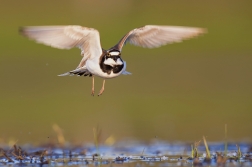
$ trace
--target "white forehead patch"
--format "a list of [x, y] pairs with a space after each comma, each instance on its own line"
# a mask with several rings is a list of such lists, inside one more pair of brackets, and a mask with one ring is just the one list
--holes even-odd
[[114, 51], [109, 53], [111, 54], [110, 55], [114, 56], [118, 56], [120, 53], [121, 52]]

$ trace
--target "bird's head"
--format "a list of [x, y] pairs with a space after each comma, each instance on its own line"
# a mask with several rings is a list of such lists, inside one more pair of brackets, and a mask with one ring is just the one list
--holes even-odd
[[121, 52], [117, 50], [109, 50], [105, 56], [104, 64], [112, 66], [117, 65], [122, 65], [123, 63], [123, 62], [120, 56], [121, 54]]

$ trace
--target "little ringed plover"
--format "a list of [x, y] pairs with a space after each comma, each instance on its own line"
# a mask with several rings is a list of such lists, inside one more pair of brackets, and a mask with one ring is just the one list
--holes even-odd
[[95, 90], [94, 87], [94, 76], [98, 76], [104, 79], [103, 84], [98, 96], [104, 93], [105, 79], [114, 78], [122, 74], [127, 75], [132, 73], [126, 72], [126, 62], [122, 59], [121, 54], [123, 46], [127, 43], [146, 48], [155, 48], [164, 45], [182, 41], [182, 40], [191, 38], [206, 33], [206, 29], [193, 27], [171, 26], [148, 25], [138, 28], [133, 29], [123, 36], [121, 40], [114, 46], [107, 50], [102, 48], [100, 42], [100, 37], [99, 33], [96, 29], [74, 25], [68, 25], [66, 26], [36, 26], [20, 27], [20, 33], [24, 36], [36, 41], [37, 43], [41, 43], [59, 49], [70, 49], [76, 47], [81, 49], [81, 56], [83, 57], [76, 69], [60, 75], [59, 76], [75, 75], [82, 76], [92, 76], [92, 88], [91, 95], [94, 95]]

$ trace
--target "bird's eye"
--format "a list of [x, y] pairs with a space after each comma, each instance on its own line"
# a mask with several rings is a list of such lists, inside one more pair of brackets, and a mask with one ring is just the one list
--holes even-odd
[[109, 53], [107, 53], [107, 56], [110, 57], [112, 55]]

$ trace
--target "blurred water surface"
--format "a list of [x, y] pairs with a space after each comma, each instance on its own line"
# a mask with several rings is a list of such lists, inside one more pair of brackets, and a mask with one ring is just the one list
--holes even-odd
[[247, 143], [239, 143], [239, 152], [235, 143], [228, 143], [227, 152], [224, 151], [224, 143], [209, 143], [208, 146], [210, 150], [209, 158], [208, 159], [203, 143], [196, 147], [198, 151], [192, 154], [190, 143], [184, 143], [180, 142], [174, 143], [169, 143], [159, 140], [153, 140], [147, 143], [131, 140], [132, 141], [124, 140], [110, 146], [108, 145], [96, 145], [86, 143], [83, 145], [74, 146], [70, 144], [63, 146], [48, 143], [44, 146], [34, 147], [28, 144], [21, 147], [16, 145], [14, 147], [2, 146], [0, 160], [0, 164], [11, 167], [12, 166], [41, 166], [45, 165], [54, 166], [116, 166], [152, 166], [163, 167], [170, 166], [174, 167], [181, 166], [216, 166], [220, 167], [225, 166], [229, 167], [242, 166], [246, 167], [251, 165], [252, 152], [251, 151], [252, 147]]
[[[18, 141], [20, 143], [32, 143], [36, 144], [46, 142], [50, 139], [57, 140], [51, 126], [56, 123], [62, 128], [67, 141], [79, 143], [93, 140], [92, 129], [98, 125], [103, 129], [103, 140], [114, 134], [116, 141], [126, 137], [131, 137], [143, 140], [149, 140], [155, 137], [170, 141], [195, 141], [206, 135], [210, 141], [220, 141], [224, 139], [224, 124], [228, 124], [228, 139], [234, 141], [251, 141], [252, 135], [251, 129], [252, 89], [252, 65], [252, 49], [251, 45], [252, 33], [252, 21], [251, 0], [244, 0], [240, 1], [230, 0], [220, 1], [216, 0], [208, 1], [193, 0], [189, 2], [185, 0], [173, 1], [130, 0], [126, 1], [109, 0], [105, 1], [96, 0], [90, 1], [71, 0], [39, 1], [28, 0], [24, 1], [1, 0], [0, 11], [1, 22], [0, 33], [0, 142]], [[100, 97], [91, 97], [91, 79], [80, 77], [58, 77], [57, 75], [66, 72], [75, 68], [81, 59], [79, 49], [65, 50], [60, 50], [37, 44], [20, 36], [17, 31], [20, 26], [33, 25], [68, 25], [73, 24], [96, 28], [100, 31], [101, 41], [102, 46], [107, 49], [115, 44], [126, 33], [130, 30], [147, 24], [192, 26], [208, 28], [209, 33], [196, 39], [192, 39], [178, 44], [174, 44], [156, 49], [146, 49], [128, 45], [124, 47], [122, 55], [127, 64], [127, 71], [132, 72], [132, 76], [121, 76], [115, 79], [107, 80], [104, 94]], [[96, 78], [96, 92], [100, 89], [103, 80]]]

